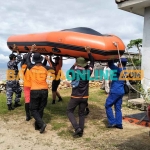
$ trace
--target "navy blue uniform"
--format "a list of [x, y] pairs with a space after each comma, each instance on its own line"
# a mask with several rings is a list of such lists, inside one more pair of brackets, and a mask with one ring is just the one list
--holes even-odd
[[[110, 69], [112, 70], [116, 70], [117, 71], [116, 76], [117, 80], [113, 80], [111, 84], [110, 91], [110, 93], [107, 99], [106, 100], [105, 107], [108, 120], [109, 124], [112, 125], [117, 125], [118, 127], [122, 127], [122, 114], [121, 110], [122, 104], [122, 100], [124, 93], [124, 82], [126, 81], [122, 80], [119, 80], [119, 77], [122, 70], [122, 68], [120, 68], [116, 66], [115, 66], [113, 62], [109, 62], [108, 64]], [[113, 114], [112, 107], [114, 104], [115, 114], [115, 115]], [[125, 69], [124, 67], [123, 69]]]
[[17, 66], [19, 62], [21, 62], [22, 59], [20, 55], [17, 55], [17, 60], [13, 60], [8, 62], [7, 64], [8, 70], [12, 70], [12, 73], [14, 73], [12, 80], [11, 78], [7, 79], [6, 84], [6, 92], [7, 100], [7, 104], [11, 104], [12, 102], [13, 93], [15, 93], [16, 97], [15, 95], [15, 100], [13, 100], [17, 103], [20, 101], [22, 89], [21, 88], [18, 79], [17, 81], [18, 71], [19, 73], [18, 68], [18, 66]]

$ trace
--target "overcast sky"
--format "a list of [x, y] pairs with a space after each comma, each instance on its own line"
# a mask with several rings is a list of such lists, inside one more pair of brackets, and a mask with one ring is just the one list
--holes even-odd
[[[142, 31], [143, 33], [143, 24], [144, 18], [137, 15], [126, 12], [118, 9], [115, 0], [29, 0], [6, 0], [4, 1], [0, 0], [0, 68], [3, 64], [5, 67], [8, 60], [8, 57], [11, 52], [7, 46], [7, 40], [9, 36], [17, 34], [23, 34], [44, 32], [51, 31], [57, 31], [70, 28], [79, 27], [88, 27], [93, 29], [103, 34], [113, 34], [121, 38], [126, 46], [131, 39], [143, 38]], [[72, 60], [67, 60], [69, 61], [64, 61], [65, 65], [63, 67], [64, 69], [73, 64]]]

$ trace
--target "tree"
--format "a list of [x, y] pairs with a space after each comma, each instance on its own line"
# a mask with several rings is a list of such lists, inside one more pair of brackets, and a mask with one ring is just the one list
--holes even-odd
[[142, 39], [137, 39], [135, 40], [131, 40], [129, 44], [127, 46], [128, 49], [130, 49], [134, 47], [136, 47], [139, 53], [139, 59], [141, 62], [141, 51], [140, 47], [142, 47]]
[[[128, 49], [130, 49], [134, 47], [136, 47], [139, 54], [138, 55], [138, 59], [136, 55], [134, 55], [132, 59], [128, 59], [128, 62], [130, 62], [134, 64], [136, 66], [141, 66], [141, 51], [140, 47], [142, 47], [142, 39], [138, 39], [134, 40], [131, 40], [129, 44], [127, 46]], [[141, 91], [141, 85], [142, 87], [141, 82], [142, 81], [134, 81], [135, 86], [136, 88], [135, 87], [136, 90], [141, 92], [142, 94], [143, 95], [145, 96], [145, 94], [143, 94], [143, 91]], [[130, 83], [131, 85], [131, 82]]]

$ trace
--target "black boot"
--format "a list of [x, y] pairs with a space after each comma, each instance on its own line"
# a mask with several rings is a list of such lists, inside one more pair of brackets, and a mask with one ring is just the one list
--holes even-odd
[[54, 101], [53, 99], [52, 104], [55, 104], [55, 100]]
[[25, 107], [26, 115], [26, 121], [29, 121], [31, 118], [29, 106], [29, 103], [25, 103]]
[[12, 104], [7, 104], [8, 108], [8, 110], [14, 110], [14, 107], [13, 109]]
[[40, 128], [35, 120], [35, 130], [40, 130]]
[[44, 132], [47, 125], [44, 123], [41, 128], [40, 131], [40, 133], [43, 133]]
[[86, 117], [88, 115], [90, 111], [88, 107], [86, 107], [84, 114]]
[[14, 107], [20, 107], [22, 105], [17, 102], [15, 102]]
[[62, 100], [62, 98], [60, 96], [58, 102], [61, 102]]
[[83, 130], [81, 128], [77, 128], [79, 129], [76, 129], [73, 135], [74, 138], [81, 137], [82, 137], [83, 133]]

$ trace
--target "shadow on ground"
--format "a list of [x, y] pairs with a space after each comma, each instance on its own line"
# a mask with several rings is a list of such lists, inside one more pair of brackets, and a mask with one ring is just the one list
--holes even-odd
[[116, 145], [116, 147], [120, 150], [150, 150], [150, 141], [149, 143], [150, 138], [149, 133], [144, 133], [134, 136], [131, 137], [126, 140], [120, 144]]

